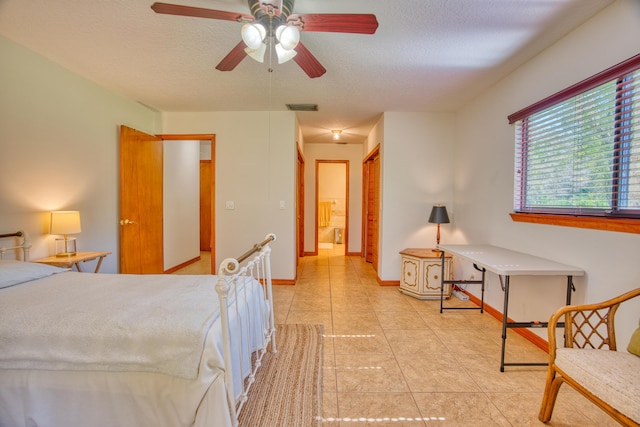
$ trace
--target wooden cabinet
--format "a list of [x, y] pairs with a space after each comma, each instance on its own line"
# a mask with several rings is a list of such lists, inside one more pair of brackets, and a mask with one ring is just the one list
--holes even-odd
[[[412, 296], [419, 299], [439, 299], [441, 286], [442, 274], [442, 262], [441, 253], [432, 249], [418, 248], [408, 248], [400, 252], [401, 256], [401, 267], [400, 290], [404, 294]], [[451, 255], [445, 254], [445, 262], [444, 275], [447, 280], [451, 277], [451, 263], [452, 259]], [[451, 296], [451, 284], [444, 284], [444, 296], [447, 298]]]

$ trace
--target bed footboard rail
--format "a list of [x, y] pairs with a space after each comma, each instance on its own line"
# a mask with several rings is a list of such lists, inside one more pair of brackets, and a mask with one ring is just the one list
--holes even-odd
[[[249, 390], [255, 379], [255, 375], [268, 348], [272, 352], [276, 352], [276, 339], [273, 306], [272, 284], [270, 262], [271, 244], [277, 237], [273, 234], [268, 234], [265, 239], [237, 258], [228, 258], [222, 261], [219, 267], [216, 289], [220, 300], [220, 309], [225, 369], [225, 380], [232, 419], [236, 427], [238, 415], [247, 399]], [[254, 301], [249, 293], [249, 282], [257, 283], [262, 289], [264, 300], [260, 302]], [[234, 378], [234, 364], [241, 367], [242, 378]], [[245, 366], [248, 366], [248, 374], [245, 379]], [[236, 387], [241, 387], [241, 392], [237, 393]], [[242, 313], [249, 314], [244, 317]]]
[[15, 258], [19, 259], [20, 250], [22, 253], [22, 261], [29, 261], [29, 252], [31, 245], [27, 231], [21, 230], [16, 231], [18, 232], [10, 233], [0, 234], [0, 239], [7, 238], [15, 237], [22, 238], [22, 243], [13, 246], [7, 247], [0, 247], [0, 259], [4, 259], [5, 253], [12, 251], [16, 253]]

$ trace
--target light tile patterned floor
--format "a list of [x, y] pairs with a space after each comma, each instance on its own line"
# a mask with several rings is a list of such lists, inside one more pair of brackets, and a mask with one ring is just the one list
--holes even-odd
[[[506, 367], [504, 373], [499, 372], [501, 323], [490, 315], [468, 310], [439, 312], [439, 301], [423, 301], [401, 294], [397, 287], [383, 287], [378, 284], [373, 268], [359, 257], [344, 257], [344, 245], [336, 245], [334, 250], [319, 250], [319, 256], [303, 257], [296, 286], [277, 286], [274, 292], [276, 321], [280, 323], [322, 323], [325, 328], [323, 426], [374, 426], [378, 427], [417, 426], [518, 426], [544, 425], [537, 418], [546, 376], [546, 367]], [[550, 426], [613, 426], [617, 424], [568, 386], [563, 385]], [[507, 349], [507, 361], [546, 361], [547, 354], [520, 336], [509, 330]], [[449, 304], [470, 304], [453, 298]]]
[[211, 274], [211, 252], [200, 251], [200, 261], [192, 263], [174, 272], [173, 274], [185, 275], [200, 274]]
[[[325, 329], [323, 413], [323, 427], [479, 426], [542, 426], [537, 417], [546, 377], [546, 367], [506, 367], [503, 374], [499, 370], [501, 324], [491, 316], [474, 311], [449, 311], [439, 314], [439, 302], [418, 300], [401, 294], [396, 287], [381, 287], [371, 266], [358, 257], [344, 257], [344, 245], [335, 245], [335, 249], [319, 251], [319, 256], [304, 257], [299, 267], [297, 284], [293, 286], [275, 286], [274, 293], [276, 323], [322, 323]], [[565, 384], [561, 390], [550, 426], [616, 426], [615, 422]], [[508, 332], [507, 361], [546, 361], [546, 353], [512, 331]], [[452, 299], [450, 304], [471, 304]]]

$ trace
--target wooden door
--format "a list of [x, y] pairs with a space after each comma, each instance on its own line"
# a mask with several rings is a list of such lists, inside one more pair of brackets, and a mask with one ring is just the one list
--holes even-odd
[[161, 138], [147, 134], [125, 126], [121, 126], [120, 133], [120, 272], [124, 274], [162, 274], [164, 269], [163, 250], [163, 146]]
[[297, 262], [299, 265], [301, 257], [304, 257], [304, 171], [304, 158], [298, 146], [297, 176], [296, 213], [296, 231], [297, 239], [296, 243], [297, 247]]
[[364, 210], [364, 219], [363, 223], [365, 228], [363, 235], [364, 239], [364, 245], [365, 260], [371, 263], [375, 271], [377, 271], [379, 246], [379, 210], [380, 200], [379, 196], [380, 190], [380, 168], [379, 149], [377, 148], [366, 158], [363, 165], [364, 183], [365, 188], [363, 194], [365, 195]]
[[200, 163], [200, 251], [211, 251], [212, 243], [212, 235], [211, 231], [212, 217], [212, 202], [211, 198], [212, 190], [212, 162], [209, 160], [201, 160]]
[[371, 220], [372, 238], [371, 237], [372, 245], [372, 264], [375, 271], [377, 272], [379, 251], [379, 236], [380, 198], [380, 161], [379, 154], [376, 154], [373, 160], [373, 168], [372, 191], [371, 189], [372, 197], [371, 209], [372, 208]]

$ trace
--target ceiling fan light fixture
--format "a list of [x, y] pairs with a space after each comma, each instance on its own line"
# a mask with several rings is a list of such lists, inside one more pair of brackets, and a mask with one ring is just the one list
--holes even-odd
[[294, 50], [288, 50], [284, 49], [281, 45], [281, 43], [280, 43], [275, 46], [275, 49], [278, 60], [278, 64], [282, 64], [294, 58], [297, 54], [298, 53]]
[[279, 42], [282, 48], [286, 50], [292, 50], [298, 45], [300, 38], [300, 33], [298, 28], [294, 26], [288, 25], [280, 25], [276, 30], [276, 37]]
[[248, 48], [255, 50], [259, 49], [261, 44], [263, 44], [263, 41], [266, 36], [266, 30], [262, 24], [256, 23], [249, 23], [243, 25], [241, 31], [242, 40], [246, 44]]
[[248, 48], [250, 47], [245, 48], [245, 51], [249, 57], [250, 57], [258, 62], [262, 63], [264, 62], [264, 58], [267, 47], [265, 43], [261, 43], [258, 47], [259, 48], [254, 49]]
[[333, 138], [334, 140], [338, 140], [340, 137], [342, 131], [340, 130], [332, 130]]

